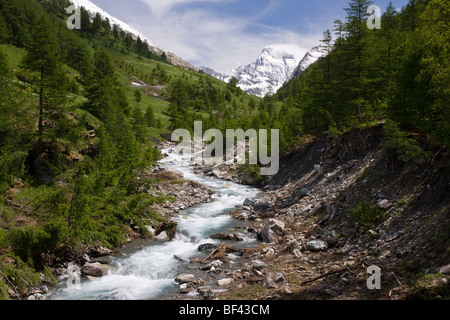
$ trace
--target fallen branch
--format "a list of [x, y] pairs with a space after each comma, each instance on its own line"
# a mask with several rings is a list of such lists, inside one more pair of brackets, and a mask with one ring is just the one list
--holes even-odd
[[351, 269], [355, 269], [361, 266], [362, 264], [363, 263], [358, 263], [360, 264], [350, 267], [346, 266], [336, 270], [330, 271], [326, 273], [309, 280], [307, 280], [301, 283], [300, 285], [303, 286], [314, 282], [319, 280], [333, 275], [342, 273], [348, 271], [352, 272], [351, 271]]
[[[202, 262], [203, 264], [207, 262], [209, 259], [214, 258], [216, 259], [219, 258], [226, 260], [225, 254], [226, 255], [227, 254], [241, 251], [241, 250], [230, 247], [225, 243], [223, 243], [213, 251], [209, 256], [202, 260]], [[220, 257], [216, 257], [219, 255], [220, 255]]]

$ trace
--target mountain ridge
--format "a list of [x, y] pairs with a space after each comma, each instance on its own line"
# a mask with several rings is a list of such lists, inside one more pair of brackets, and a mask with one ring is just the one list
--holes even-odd
[[189, 70], [198, 71], [200, 70], [194, 66], [180, 57], [173, 53], [165, 50], [160, 46], [151, 40], [140, 32], [133, 28], [128, 24], [117, 18], [108, 13], [95, 4], [89, 0], [69, 0], [77, 7], [84, 7], [87, 11], [93, 15], [99, 13], [102, 17], [104, 19], [108, 18], [111, 24], [119, 26], [123, 31], [130, 33], [136, 40], [139, 36], [143, 41], [147, 41], [150, 47], [155, 53], [160, 54], [165, 53], [168, 61], [172, 64]]
[[[293, 53], [295, 46], [278, 45], [264, 47], [259, 57], [254, 62], [247, 65], [241, 66], [233, 70], [228, 74], [217, 72], [214, 69], [207, 67], [198, 68], [207, 74], [216, 78], [227, 83], [233, 76], [239, 80], [238, 86], [247, 93], [262, 97], [273, 94], [287, 82], [297, 77], [320, 58], [326, 54], [320, 46], [316, 46], [306, 53], [298, 51]], [[282, 47], [287, 46], [287, 50]]]

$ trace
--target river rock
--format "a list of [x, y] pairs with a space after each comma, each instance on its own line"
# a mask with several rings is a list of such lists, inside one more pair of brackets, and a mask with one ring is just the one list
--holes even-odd
[[327, 251], [328, 249], [328, 245], [325, 241], [319, 240], [311, 240], [306, 243], [306, 247], [309, 251], [314, 252], [320, 252]]
[[195, 277], [193, 274], [180, 274], [175, 278], [175, 282], [179, 284], [185, 284], [194, 283], [196, 282], [196, 278]]
[[256, 270], [257, 270], [261, 271], [259, 270], [267, 269], [268, 267], [269, 266], [265, 263], [259, 260], [255, 260], [253, 261], [252, 262], [252, 268]]
[[107, 248], [99, 246], [98, 246], [90, 249], [88, 254], [92, 257], [102, 257], [107, 256], [113, 254], [113, 251]]
[[207, 300], [211, 299], [213, 295], [213, 291], [208, 287], [199, 287], [197, 290], [202, 297], [206, 300]]
[[230, 233], [225, 231], [226, 232], [222, 232], [214, 234], [210, 236], [211, 239], [222, 240], [240, 241], [244, 241], [243, 237], [239, 236], [240, 235]]
[[186, 294], [190, 293], [191, 289], [191, 287], [188, 283], [184, 283], [180, 285], [180, 293], [185, 294]]
[[161, 232], [158, 236], [157, 235], [154, 239], [161, 242], [165, 242], [170, 240], [168, 236], [166, 231]]
[[259, 235], [262, 240], [267, 243], [278, 243], [279, 241], [279, 236], [282, 236], [284, 232], [285, 224], [282, 222], [278, 220], [272, 219], [270, 219], [266, 224], [260, 231]]
[[218, 280], [218, 285], [221, 286], [226, 286], [232, 283], [233, 281], [234, 283], [234, 279], [232, 278], [223, 278], [225, 279]]
[[108, 268], [101, 264], [97, 262], [95, 263], [87, 263], [83, 266], [81, 270], [82, 274], [86, 276], [101, 277], [105, 276], [108, 272]]
[[251, 213], [248, 211], [243, 211], [239, 213], [235, 216], [235, 219], [240, 220], [248, 220], [250, 216]]
[[217, 245], [209, 243], [207, 243], [199, 245], [198, 249], [196, 249], [200, 252], [208, 251], [212, 251], [216, 249], [217, 247]]
[[243, 204], [243, 206], [251, 207], [252, 206], [255, 204], [255, 201], [249, 198], [245, 199], [245, 200]]

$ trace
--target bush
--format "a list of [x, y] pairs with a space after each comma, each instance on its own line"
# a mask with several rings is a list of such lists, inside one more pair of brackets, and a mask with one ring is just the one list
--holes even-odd
[[380, 209], [372, 203], [368, 201], [363, 201], [358, 204], [353, 210], [351, 214], [350, 221], [352, 223], [356, 223], [360, 224], [362, 228], [366, 231], [376, 228], [383, 220], [383, 213], [381, 209]]
[[11, 254], [0, 256], [0, 300], [9, 300], [10, 296], [8, 292], [8, 287], [20, 295], [26, 295], [27, 290], [37, 285], [41, 279], [38, 273], [27, 265], [18, 257]]
[[13, 251], [24, 261], [30, 265], [34, 265], [40, 268], [41, 260], [41, 254], [47, 252], [51, 252], [55, 250], [59, 244], [67, 241], [69, 231], [63, 220], [58, 220], [49, 222], [42, 226], [27, 226], [18, 228], [14, 228], [10, 230], [7, 237], [7, 241], [11, 244]]
[[407, 133], [401, 131], [396, 122], [388, 120], [385, 126], [385, 133], [386, 137], [385, 148], [389, 151], [402, 157], [405, 161], [416, 160], [426, 160], [429, 156], [429, 154], [423, 150], [417, 141], [408, 137]]

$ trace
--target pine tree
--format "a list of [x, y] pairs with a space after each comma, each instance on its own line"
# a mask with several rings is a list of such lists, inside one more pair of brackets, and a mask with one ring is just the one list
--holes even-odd
[[148, 106], [145, 113], [145, 117], [147, 125], [149, 128], [154, 127], [156, 127], [156, 123], [154, 114], [153, 107], [152, 106]]
[[43, 150], [44, 122], [44, 118], [49, 115], [49, 109], [54, 109], [63, 106], [66, 100], [67, 86], [66, 78], [62, 70], [62, 66], [59, 60], [58, 53], [59, 49], [56, 36], [52, 30], [52, 26], [44, 15], [39, 21], [38, 25], [33, 30], [33, 36], [27, 54], [24, 59], [23, 64], [30, 70], [35, 71], [39, 74], [38, 93], [39, 97], [38, 133], [38, 138], [36, 150], [36, 156], [40, 155]]
[[349, 52], [348, 58], [351, 63], [352, 67], [350, 71], [351, 87], [354, 93], [354, 98], [352, 104], [355, 104], [355, 114], [361, 123], [363, 110], [362, 110], [366, 102], [363, 96], [364, 73], [367, 44], [367, 35], [368, 29], [366, 24], [368, 17], [367, 9], [374, 2], [370, 0], [353, 0], [349, 2], [349, 7], [344, 9], [347, 13], [347, 21], [345, 25], [345, 30], [347, 34], [346, 42]]
[[133, 125], [132, 127], [135, 134], [136, 138], [139, 142], [144, 143], [146, 140], [148, 132], [146, 122], [146, 120], [143, 113], [139, 107], [137, 107], [133, 109], [132, 117], [133, 119]]

